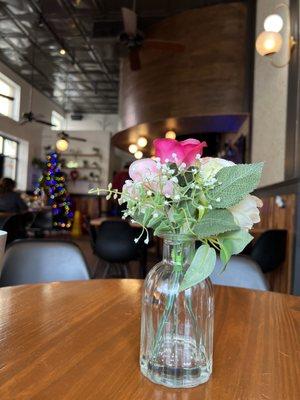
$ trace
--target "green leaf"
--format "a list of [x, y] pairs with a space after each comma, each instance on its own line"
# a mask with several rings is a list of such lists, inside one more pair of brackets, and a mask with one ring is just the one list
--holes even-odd
[[147, 225], [148, 228], [156, 229], [165, 217], [165, 215], [161, 214], [160, 214], [156, 217], [152, 217], [149, 221]]
[[205, 243], [204, 245], [200, 246], [195, 254], [195, 255], [190, 266], [186, 272], [182, 282], [180, 286], [179, 291], [185, 290], [206, 279], [212, 272], [215, 266], [216, 260], [216, 254], [215, 250]]
[[221, 260], [224, 266], [223, 270], [220, 272], [223, 272], [232, 255], [238, 254], [250, 243], [253, 238], [247, 231], [241, 230], [235, 230], [237, 231], [229, 232], [223, 234], [218, 237], [221, 248], [220, 255]]
[[165, 221], [162, 221], [154, 231], [154, 235], [158, 236], [164, 233], [169, 233], [171, 231], [171, 227], [169, 223]]
[[252, 241], [253, 237], [247, 231], [240, 229], [241, 230], [237, 230], [230, 232], [225, 233], [220, 235], [218, 239], [219, 239], [220, 244], [229, 247], [228, 243], [230, 243], [231, 249], [231, 255], [235, 255], [238, 254]]
[[204, 238], [214, 236], [224, 232], [236, 230], [238, 227], [235, 223], [232, 215], [229, 210], [224, 210], [212, 209], [214, 210], [209, 210], [195, 226], [194, 231], [197, 235], [198, 238]]
[[218, 182], [215, 187], [207, 192], [207, 196], [210, 200], [210, 204], [215, 208], [228, 208], [236, 204], [257, 187], [262, 173], [263, 163], [258, 163], [254, 164], [243, 164], [231, 166], [223, 168], [215, 175]]
[[220, 243], [221, 249], [220, 254], [220, 258], [224, 266], [226, 266], [230, 259], [232, 255], [232, 245], [230, 241], [225, 241], [225, 243]]
[[149, 222], [152, 216], [153, 211], [151, 207], [147, 208], [144, 214], [143, 219], [143, 225], [146, 226]]

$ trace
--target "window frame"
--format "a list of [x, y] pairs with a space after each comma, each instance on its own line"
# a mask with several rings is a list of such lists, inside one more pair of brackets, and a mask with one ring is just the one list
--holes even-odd
[[[15, 173], [14, 179], [13, 177], [12, 179], [17, 182], [18, 174], [19, 153], [20, 145], [19, 141], [16, 140], [4, 135], [1, 133], [0, 132], [0, 137], [2, 137], [3, 141], [2, 152], [1, 150], [0, 154], [3, 158], [3, 171], [4, 169], [4, 163], [6, 158], [13, 160], [15, 160], [16, 164]], [[16, 153], [16, 157], [9, 156], [4, 154], [4, 148], [5, 140], [8, 140], [13, 142], [16, 143], [16, 148], [17, 146]], [[3, 177], [5, 177], [4, 174]]]
[[12, 109], [12, 115], [8, 115], [2, 114], [0, 111], [0, 115], [14, 120], [18, 122], [20, 119], [20, 110], [21, 90], [21, 86], [1, 72], [0, 73], [0, 81], [2, 81], [13, 89], [13, 97], [14, 97]]
[[54, 110], [52, 110], [51, 117], [51, 122], [53, 125], [55, 121], [52, 119], [54, 118], [61, 121], [61, 126], [59, 127], [51, 127], [51, 130], [57, 131], [61, 131], [65, 129], [66, 120], [65, 117], [56, 111]]

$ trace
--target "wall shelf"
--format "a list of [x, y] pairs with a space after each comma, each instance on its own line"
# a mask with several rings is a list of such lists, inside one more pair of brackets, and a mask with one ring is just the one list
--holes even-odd
[[102, 158], [102, 154], [98, 153], [92, 154], [74, 153], [63, 153], [62, 156], [63, 158], [63, 156], [72, 157], [70, 156], [75, 157], [97, 157]]
[[61, 167], [62, 169], [69, 170], [96, 170], [100, 171], [101, 169], [101, 167]]

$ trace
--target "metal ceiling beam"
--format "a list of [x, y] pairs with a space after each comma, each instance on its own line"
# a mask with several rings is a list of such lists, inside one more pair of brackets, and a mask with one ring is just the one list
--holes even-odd
[[[54, 61], [55, 65], [59, 69], [63, 72], [66, 73], [66, 69], [63, 69], [60, 64], [59, 66], [56, 62], [55, 64], [55, 59], [50, 56], [49, 57], [49, 53], [46, 53], [36, 41], [36, 40], [32, 38], [27, 30], [23, 25], [9, 9], [8, 7], [0, 3], [0, 8], [1, 12], [5, 14], [16, 27], [22, 32], [23, 36], [24, 38], [24, 36], [28, 39], [30, 43], [42, 53], [45, 58], [52, 62]], [[7, 33], [6, 36], [8, 36]]]
[[62, 48], [64, 48], [67, 54], [71, 59], [72, 60], [72, 64], [77, 68], [78, 72], [79, 73], [86, 77], [88, 81], [92, 81], [91, 80], [88, 76], [85, 71], [77, 61], [74, 56], [70, 51], [65, 45], [57, 34], [55, 30], [52, 26], [46, 19], [43, 15], [40, 7], [37, 3], [36, 0], [27, 0], [30, 5], [35, 12], [36, 13], [37, 13], [43, 23], [55, 40], [60, 46]]
[[84, 28], [81, 23], [75, 15], [73, 14], [72, 9], [69, 2], [65, 0], [57, 0], [60, 5], [66, 10], [73, 22], [76, 28], [80, 33], [82, 36], [92, 55], [92, 57], [97, 63], [102, 70], [102, 71], [110, 82], [111, 82], [113, 89], [117, 89], [112, 78], [109, 73], [109, 71], [106, 65], [103, 61], [102, 59], [94, 49], [92, 43], [91, 45], [90, 40], [87, 35]]

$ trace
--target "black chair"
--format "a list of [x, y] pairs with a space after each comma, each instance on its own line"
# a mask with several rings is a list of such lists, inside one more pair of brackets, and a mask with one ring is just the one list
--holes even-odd
[[278, 267], [284, 262], [286, 255], [287, 230], [268, 230], [261, 234], [261, 235], [254, 244], [250, 253], [251, 258], [258, 263], [264, 273], [270, 272]]
[[23, 284], [28, 284], [57, 281], [86, 280], [90, 278], [88, 268], [83, 255], [78, 246], [71, 242], [48, 240], [29, 239], [25, 240], [16, 241], [8, 247], [3, 260], [3, 268], [0, 280], [0, 286], [11, 286]]
[[48, 210], [46, 211], [41, 211], [37, 212], [31, 225], [30, 230], [34, 233], [36, 237], [44, 237], [45, 232], [53, 230], [52, 210]]
[[24, 222], [22, 214], [14, 214], [12, 215], [7, 217], [3, 223], [1, 229], [7, 232], [7, 239], [6, 243], [7, 245], [18, 239], [23, 239], [27, 237], [26, 228], [24, 225]]
[[98, 257], [106, 262], [106, 266], [103, 273], [103, 277], [106, 277], [110, 268], [115, 265], [120, 268], [124, 276], [128, 278], [128, 263], [139, 259], [143, 278], [146, 274], [146, 264], [147, 246], [143, 244], [142, 240], [137, 243], [133, 240], [139, 236], [140, 230], [133, 228], [125, 221], [104, 221], [98, 229], [95, 245], [95, 253]]

